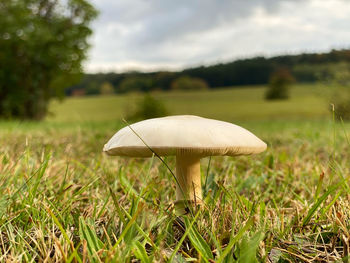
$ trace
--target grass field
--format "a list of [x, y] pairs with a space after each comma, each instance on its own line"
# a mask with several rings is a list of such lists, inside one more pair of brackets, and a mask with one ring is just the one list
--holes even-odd
[[[131, 97], [109, 97], [68, 99], [62, 105], [52, 105], [52, 111], [57, 115], [44, 123], [0, 122], [0, 262], [250, 262], [325, 262], [347, 260], [349, 253], [350, 228], [349, 141], [350, 124], [335, 123], [328, 112], [326, 103], [319, 97], [317, 88], [304, 89], [295, 87], [291, 101], [266, 103], [262, 99], [263, 89], [222, 90], [200, 94], [191, 93], [155, 94], [156, 98], [161, 98], [174, 114], [189, 113], [233, 121], [247, 128], [268, 143], [267, 152], [254, 156], [244, 156], [235, 158], [215, 157], [203, 159], [201, 163], [204, 200], [203, 208], [179, 219], [174, 215], [175, 183], [171, 174], [157, 158], [152, 159], [111, 158], [101, 153], [103, 145], [123, 123], [119, 120]], [[174, 158], [166, 158], [165, 162], [174, 170]]]
[[[259, 87], [224, 89], [212, 90], [200, 92], [158, 92], [151, 94], [156, 98], [163, 102], [172, 115], [187, 114], [192, 114], [229, 121], [261, 120], [292, 119], [324, 119], [330, 116], [327, 103], [322, 94], [322, 87], [315, 85], [297, 85], [291, 89], [291, 100], [267, 102], [264, 98], [265, 87]], [[81, 121], [108, 121], [119, 120], [135, 108], [142, 95], [138, 94], [126, 95], [70, 98], [61, 103], [56, 102], [52, 104], [51, 111], [53, 115], [47, 119], [68, 122]]]

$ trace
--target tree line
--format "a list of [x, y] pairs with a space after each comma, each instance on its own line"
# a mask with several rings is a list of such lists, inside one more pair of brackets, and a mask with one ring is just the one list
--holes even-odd
[[262, 85], [268, 84], [272, 75], [282, 69], [289, 72], [298, 83], [310, 83], [325, 79], [331, 75], [332, 68], [340, 63], [350, 63], [350, 49], [341, 49], [323, 53], [306, 53], [295, 55], [282, 55], [269, 58], [265, 57], [257, 57], [246, 59], [237, 60], [232, 62], [213, 65], [190, 68], [176, 72], [164, 71], [145, 73], [141, 72], [109, 73], [85, 74], [79, 83], [66, 89], [66, 95], [73, 95], [81, 90], [83, 94], [104, 94], [106, 89], [106, 85], [109, 85], [108, 93], [124, 93], [134, 91], [146, 92], [154, 90], [192, 89], [219, 88], [237, 86]]

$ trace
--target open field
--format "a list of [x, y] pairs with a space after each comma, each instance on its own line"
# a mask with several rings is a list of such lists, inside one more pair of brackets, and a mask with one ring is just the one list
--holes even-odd
[[[291, 89], [291, 99], [283, 101], [275, 101], [269, 102], [264, 100], [265, 87], [222, 89], [199, 92], [156, 92], [151, 95], [162, 101], [169, 110], [172, 115], [185, 114], [192, 114], [229, 121], [292, 119], [322, 119], [330, 117], [328, 104], [322, 95], [323, 91], [322, 87], [315, 85], [297, 85]], [[69, 122], [74, 121], [106, 121], [119, 120], [135, 108], [137, 103], [142, 95], [138, 94], [124, 95], [71, 98], [67, 99], [62, 103], [53, 102], [51, 109], [53, 116], [48, 118], [49, 120]]]
[[[326, 262], [339, 260], [349, 255], [350, 226], [349, 143], [350, 124], [334, 123], [329, 116], [326, 103], [316, 96], [301, 89], [294, 89], [292, 101], [266, 103], [262, 101], [262, 88], [251, 90], [225, 90], [194, 96], [199, 100], [188, 105], [190, 113], [230, 120], [237, 118], [236, 123], [247, 128], [268, 143], [268, 151], [255, 156], [244, 156], [235, 158], [215, 157], [203, 159], [201, 163], [203, 190], [205, 196], [203, 209], [189, 214], [181, 225], [174, 214], [172, 202], [175, 198], [175, 183], [169, 171], [157, 158], [149, 159], [112, 158], [101, 153], [103, 145], [123, 123], [119, 120], [126, 102], [124, 97], [112, 97], [68, 99], [65, 104], [53, 106], [53, 111], [57, 113], [55, 121], [39, 123], [1, 122], [0, 130], [0, 261], [39, 262], [138, 262], [183, 262], [187, 260], [209, 262]], [[174, 103], [185, 104], [193, 94], [160, 94], [155, 95], [164, 101], [174, 113], [183, 113], [187, 110]], [[264, 106], [254, 110], [247, 106], [250, 111], [233, 111], [225, 114], [224, 105], [255, 105], [253, 101]], [[174, 158], [166, 158], [169, 167], [174, 170]], [[258, 114], [265, 117], [258, 121]]]

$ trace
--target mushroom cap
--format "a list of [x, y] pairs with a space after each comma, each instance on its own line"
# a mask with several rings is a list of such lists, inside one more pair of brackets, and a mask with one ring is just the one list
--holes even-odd
[[138, 122], [120, 129], [104, 146], [103, 151], [110, 155], [114, 155], [134, 157], [151, 157], [153, 153], [150, 148], [156, 153], [161, 156], [177, 155], [182, 154], [194, 155], [200, 157], [222, 155], [233, 156], [255, 154], [264, 151], [267, 147], [265, 143], [249, 131], [239, 126], [227, 122], [199, 117], [190, 115], [181, 115], [150, 119]]

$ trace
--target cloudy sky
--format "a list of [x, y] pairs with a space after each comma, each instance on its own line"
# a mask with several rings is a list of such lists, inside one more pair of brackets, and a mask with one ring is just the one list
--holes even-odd
[[350, 48], [350, 0], [344, 0], [91, 0], [100, 11], [100, 17], [93, 23], [94, 34], [91, 40], [92, 45], [89, 58], [85, 65], [86, 71], [91, 72], [124, 71], [137, 69], [147, 71], [161, 69], [175, 70], [190, 66], [222, 62], [259, 55], [292, 54], [298, 52], [326, 51], [332, 48]]

